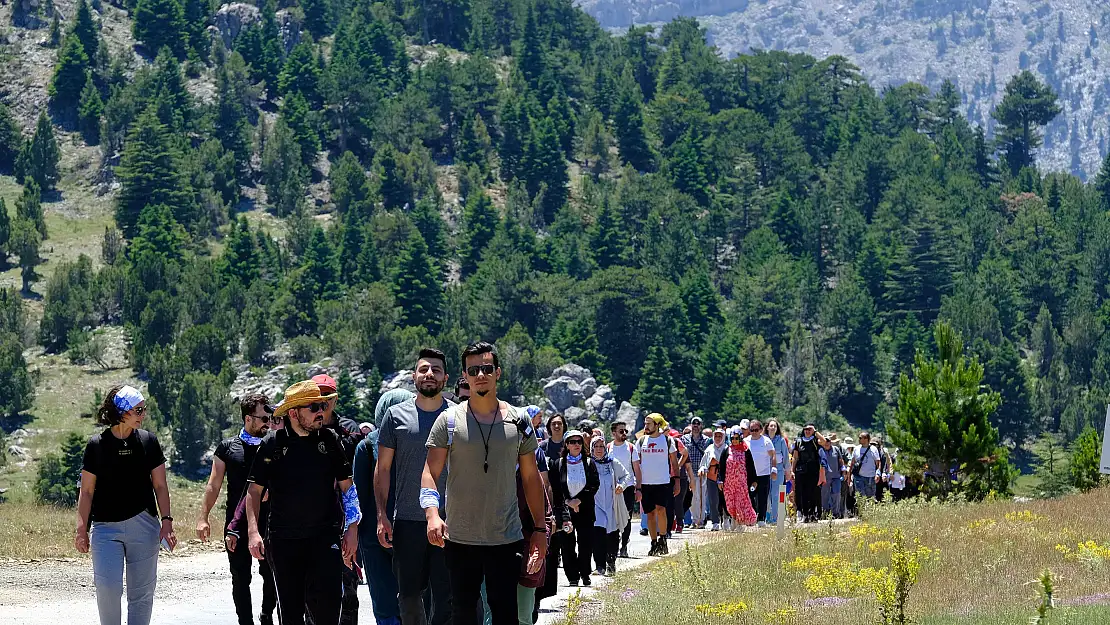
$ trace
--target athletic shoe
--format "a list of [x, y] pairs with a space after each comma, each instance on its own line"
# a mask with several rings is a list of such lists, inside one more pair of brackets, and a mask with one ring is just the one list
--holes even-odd
[[583, 586], [588, 587], [592, 585], [591, 579], [588, 577], [584, 577], [582, 581]]
[[657, 556], [658, 554], [659, 544], [657, 540], [652, 540], [650, 548], [648, 554], [649, 557]]
[[683, 533], [684, 527], [684, 526], [680, 524], [679, 526], [678, 524], [675, 530], [675, 533]]
[[627, 546], [625, 546], [620, 549], [618, 556], [620, 558], [629, 558], [628, 549], [627, 551]]
[[673, 538], [672, 532], [667, 532], [665, 536], [666, 540], [667, 539]]
[[648, 529], [644, 528], [641, 528], [639, 534], [642, 536], [647, 536], [648, 534]]
[[616, 571], [616, 569], [614, 565], [610, 565], [606, 567], [605, 576], [607, 577], [611, 577], [615, 575]]
[[703, 529], [707, 529], [707, 530], [711, 528], [711, 526], [716, 525], [712, 523], [712, 521], [707, 520], [704, 525]]
[[667, 539], [663, 537], [660, 541], [660, 547], [659, 551], [660, 551], [659, 555], [665, 555], [669, 554], [669, 547], [667, 543]]
[[580, 584], [578, 580], [568, 580], [568, 586], [572, 587], [576, 587]]
[[721, 526], [719, 522], [717, 523], [713, 523], [712, 526], [711, 531], [720, 531], [721, 527]]
[[605, 569], [603, 568], [597, 568], [599, 569], [595, 569], [594, 574], [598, 576], [604, 576], [605, 574]]
[[766, 522], [762, 521], [760, 521], [757, 523], [757, 527], [759, 528], [763, 528], [767, 526]]

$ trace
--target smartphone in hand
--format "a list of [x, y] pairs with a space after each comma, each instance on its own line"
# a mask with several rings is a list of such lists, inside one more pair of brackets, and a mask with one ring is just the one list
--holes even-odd
[[173, 551], [170, 546], [167, 538], [162, 538], [160, 543], [163, 550], [170, 553]]

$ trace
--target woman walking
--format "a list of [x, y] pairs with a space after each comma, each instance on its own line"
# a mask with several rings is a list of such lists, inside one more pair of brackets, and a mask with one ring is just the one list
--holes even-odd
[[[563, 559], [564, 569], [570, 586], [577, 586], [580, 580], [584, 586], [591, 586], [591, 558], [593, 551], [593, 528], [595, 520], [595, 498], [600, 484], [597, 466], [584, 450], [585, 436], [582, 431], [572, 430], [566, 434], [561, 458], [552, 464], [550, 480], [555, 499], [555, 511], [557, 515], [564, 507], [569, 508], [569, 516], [559, 520], [567, 535], [563, 537]], [[568, 522], [573, 526], [567, 530]], [[574, 551], [577, 542], [577, 555]]]
[[720, 464], [721, 455], [728, 446], [725, 437], [725, 432], [723, 428], [719, 428], [712, 431], [712, 445], [708, 447], [703, 457], [701, 465], [698, 470], [700, 475], [705, 476], [707, 484], [709, 520], [707, 524], [712, 522], [711, 531], [720, 531], [722, 509], [725, 509], [723, 490], [724, 473]]
[[626, 489], [634, 486], [635, 480], [630, 471], [610, 455], [603, 437], [593, 437], [591, 441], [591, 455], [596, 464], [599, 477], [599, 488], [595, 498], [594, 544], [593, 549], [595, 571], [598, 575], [611, 576], [615, 573], [620, 540], [620, 532], [626, 525], [630, 518], [623, 494]]
[[122, 621], [121, 599], [123, 595], [125, 571], [127, 581], [128, 625], [147, 625], [150, 621], [157, 578], [157, 566], [160, 540], [172, 552], [177, 542], [173, 527], [164, 456], [155, 434], [140, 429], [146, 413], [145, 399], [138, 390], [130, 386], [117, 386], [110, 389], [97, 413], [98, 422], [109, 427], [91, 438], [85, 449], [77, 511], [75, 546], [79, 553], [91, 553], [100, 625], [120, 625]]
[[753, 526], [757, 520], [755, 511], [751, 504], [750, 491], [755, 483], [756, 472], [753, 458], [747, 445], [744, 441], [741, 428], [733, 427], [729, 432], [730, 446], [722, 452], [721, 464], [725, 471], [724, 489], [727, 509], [733, 523], [732, 529], [739, 529], [739, 525]]
[[789, 450], [789, 442], [782, 432], [780, 423], [775, 419], [769, 419], [766, 425], [766, 434], [772, 441], [775, 453], [774, 466], [778, 470], [772, 474], [768, 502], [767, 521], [769, 525], [776, 525], [778, 517], [778, 500], [780, 487], [785, 483], [789, 468], [790, 457]]

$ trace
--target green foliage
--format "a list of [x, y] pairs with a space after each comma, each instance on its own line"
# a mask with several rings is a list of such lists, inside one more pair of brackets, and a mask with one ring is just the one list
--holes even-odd
[[684, 418], [685, 404], [684, 389], [676, 384], [671, 361], [662, 347], [653, 345], [649, 349], [641, 371], [640, 383], [632, 397], [632, 402], [639, 407], [650, 412], [659, 412], [673, 422]]
[[81, 93], [86, 82], [86, 76], [89, 66], [89, 58], [86, 54], [81, 42], [75, 33], [67, 36], [58, 56], [58, 60], [48, 90], [52, 104], [56, 110], [70, 114], [74, 112], [81, 98]]
[[99, 144], [100, 140], [101, 119], [104, 113], [104, 104], [99, 91], [95, 85], [91, 72], [86, 75], [86, 81], [81, 93], [77, 111], [78, 117], [78, 126], [87, 144], [92, 145]]
[[36, 502], [46, 505], [72, 507], [76, 505], [80, 488], [82, 465], [87, 438], [76, 432], [70, 432], [64, 440], [59, 453], [49, 454], [40, 460], [33, 489]]
[[12, 223], [12, 231], [8, 247], [10, 252], [18, 256], [21, 273], [22, 293], [31, 294], [31, 285], [41, 277], [34, 271], [41, 260], [39, 253], [42, 239], [33, 221], [26, 219], [17, 218]]
[[210, 445], [219, 437], [220, 430], [229, 420], [231, 409], [229, 405], [227, 388], [220, 383], [217, 377], [209, 373], [193, 372], [185, 375], [181, 382], [168, 419], [175, 451], [174, 462], [185, 475], [195, 475], [202, 469], [201, 458]]
[[463, 230], [459, 247], [461, 264], [460, 269], [463, 278], [475, 273], [485, 248], [493, 238], [499, 219], [497, 212], [488, 196], [483, 192], [470, 194], [463, 212]]
[[1016, 176], [1021, 169], [1034, 163], [1033, 152], [1042, 143], [1039, 127], [1048, 124], [1060, 113], [1056, 95], [1049, 86], [1043, 83], [1030, 71], [1024, 70], [1007, 83], [1004, 97], [990, 115], [1000, 123], [997, 142], [1005, 156], [1011, 175]]
[[309, 169], [304, 165], [302, 147], [298, 142], [293, 130], [289, 127], [284, 119], [280, 118], [274, 125], [272, 134], [267, 140], [262, 155], [262, 172], [267, 192], [267, 199], [274, 212], [279, 216], [288, 216], [294, 213], [304, 201], [305, 192], [309, 178]]
[[8, 331], [0, 333], [0, 374], [6, 382], [0, 388], [0, 415], [9, 416], [15, 416], [30, 409], [33, 405], [35, 393], [35, 382], [27, 368], [27, 364], [23, 354], [24, 346], [19, 335]]
[[[53, 127], [47, 114], [44, 110], [39, 116], [34, 134], [30, 140], [24, 143], [16, 160], [15, 169], [16, 178], [23, 181], [32, 180], [37, 184], [43, 192], [53, 191], [58, 180], [58, 164], [60, 160], [60, 151], [55, 136]], [[81, 90], [79, 86], [75, 94]], [[82, 86], [84, 80], [82, 72]]]
[[7, 171], [14, 167], [23, 145], [22, 131], [17, 121], [7, 105], [0, 103], [0, 170]]
[[188, 184], [182, 173], [181, 158], [177, 149], [173, 144], [167, 128], [159, 119], [154, 108], [150, 107], [139, 116], [128, 136], [116, 173], [121, 185], [115, 213], [116, 224], [126, 238], [134, 238], [139, 232], [139, 220], [144, 207], [155, 205], [165, 205], [180, 223], [182, 217], [192, 217], [193, 203]]
[[1106, 479], [1101, 472], [1101, 457], [1103, 444], [1102, 435], [1097, 429], [1088, 426], [1083, 432], [1072, 444], [1070, 451], [1070, 461], [1069, 465], [1071, 486], [1083, 492], [1087, 492], [1104, 484]]
[[73, 24], [70, 31], [78, 39], [87, 58], [94, 59], [97, 55], [99, 47], [99, 25], [93, 17], [88, 0], [78, 0], [75, 11]]
[[56, 268], [46, 284], [42, 319], [39, 326], [39, 341], [48, 350], [58, 352], [67, 349], [69, 340], [75, 331], [82, 331], [91, 326], [95, 326], [99, 318], [95, 306], [95, 275], [90, 258], [82, 254], [75, 262], [63, 264]]
[[1069, 469], [1069, 458], [1066, 450], [1058, 436], [1047, 432], [1042, 434], [1032, 448], [1037, 459], [1034, 472], [1037, 482], [1038, 495], [1045, 498], [1052, 498], [1064, 495], [1070, 492], [1072, 479]]
[[185, 18], [184, 8], [180, 0], [135, 0], [132, 29], [133, 36], [144, 44], [148, 51], [156, 53], [164, 48], [169, 48], [178, 59], [184, 58], [188, 37]]
[[439, 272], [436, 267], [436, 261], [429, 254], [427, 245], [419, 232], [413, 231], [401, 252], [391, 279], [394, 296], [401, 311], [401, 323], [410, 326], [422, 326], [432, 331], [439, 330], [443, 300], [443, 289], [439, 281]]
[[42, 203], [40, 188], [33, 180], [28, 180], [21, 195], [16, 202], [16, 213], [17, 219], [25, 219], [32, 223], [42, 239], [46, 239], [48, 235]]

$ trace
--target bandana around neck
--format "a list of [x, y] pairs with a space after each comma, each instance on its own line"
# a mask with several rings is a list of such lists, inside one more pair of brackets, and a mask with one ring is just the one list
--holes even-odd
[[252, 436], [244, 429], [241, 430], [239, 437], [242, 441], [249, 445], [255, 446], [260, 445], [263, 439], [259, 437]]
[[582, 460], [582, 455], [580, 454], [576, 456], [568, 454], [567, 459], [569, 464], [579, 464]]

